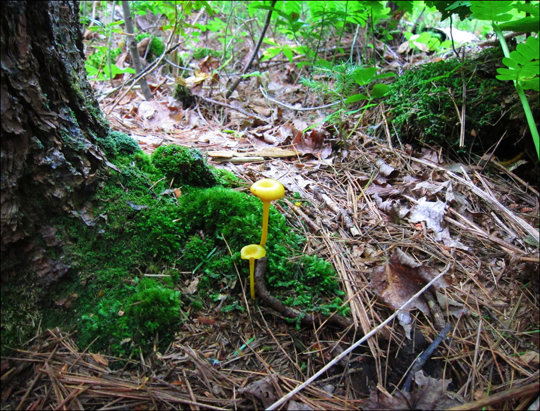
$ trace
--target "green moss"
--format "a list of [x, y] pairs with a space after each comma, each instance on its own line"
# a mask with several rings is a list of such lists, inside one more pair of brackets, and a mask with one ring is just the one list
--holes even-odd
[[503, 106], [514, 93], [494, 78], [494, 74], [480, 71], [479, 67], [490, 65], [484, 60], [492, 58], [490, 53], [462, 64], [458, 59], [450, 59], [424, 65], [407, 71], [390, 86], [389, 96], [386, 102], [390, 110], [390, 117], [402, 141], [435, 144], [445, 147], [458, 145], [460, 136], [460, 122], [456, 109], [461, 110], [462, 103], [463, 74], [467, 85], [467, 98], [466, 145], [470, 147], [474, 139], [473, 135], [488, 136], [492, 134], [491, 127], [498, 122], [503, 114]]
[[220, 185], [227, 187], [233, 188], [238, 187], [245, 185], [243, 181], [237, 177], [234, 173], [226, 169], [218, 168], [212, 168], [215, 174], [218, 179]]
[[[226, 296], [225, 310], [243, 310], [238, 272], [244, 282], [249, 276], [248, 263], [240, 258], [240, 250], [244, 245], [260, 242], [263, 203], [253, 195], [220, 186], [201, 188], [195, 178], [204, 174], [195, 172], [188, 180], [192, 185], [182, 189], [182, 196], [178, 199], [170, 193], [170, 180], [162, 179], [167, 171], [180, 180], [174, 168], [183, 164], [177, 160], [187, 157], [188, 166], [193, 150], [171, 146], [151, 159], [140, 151], [130, 154], [117, 154], [114, 161], [121, 173], [113, 173], [78, 214], [54, 219], [51, 225], [56, 227], [66, 252], [62, 259], [72, 267], [70, 273], [59, 283], [42, 315], [47, 326], [78, 327], [78, 344], [82, 350], [92, 343], [91, 352], [105, 352], [122, 357], [153, 349], [154, 344], [165, 348], [181, 325], [183, 317], [181, 307], [190, 304], [195, 311], [213, 296]], [[325, 312], [340, 305], [337, 277], [331, 264], [317, 257], [300, 258], [305, 240], [288, 226], [284, 216], [271, 206], [267, 250], [269, 259], [267, 281], [273, 294], [304, 309]], [[197, 294], [181, 295], [179, 290], [194, 274], [200, 278]], [[2, 300], [2, 314], [23, 316], [23, 321], [29, 321], [31, 310], [9, 309]], [[54, 302], [73, 294], [77, 295], [69, 309], [57, 306]], [[142, 273], [168, 275], [159, 281], [146, 279]], [[220, 171], [218, 175], [237, 183], [237, 178]], [[20, 331], [12, 327], [9, 332], [12, 336]]]
[[132, 138], [126, 134], [115, 130], [111, 130], [106, 136], [102, 137], [97, 137], [96, 139], [98, 143], [103, 149], [110, 158], [114, 158], [118, 155], [130, 155], [142, 152], [137, 142]]
[[126, 313], [135, 327], [139, 328], [144, 333], [148, 332], [153, 333], [157, 331], [166, 332], [166, 328], [180, 323], [180, 293], [164, 286], [152, 279], [143, 279], [136, 287], [136, 292], [128, 301], [128, 305]]
[[151, 157], [153, 165], [163, 172], [169, 180], [174, 180], [177, 186], [182, 184], [203, 187], [211, 187], [218, 184], [218, 180], [213, 171], [207, 163], [200, 150], [171, 144], [172, 145], [162, 146], [155, 150]]

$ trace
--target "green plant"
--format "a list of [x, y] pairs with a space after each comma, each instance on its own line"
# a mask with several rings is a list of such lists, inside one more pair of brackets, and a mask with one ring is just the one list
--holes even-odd
[[[326, 117], [324, 121], [338, 126], [338, 133], [342, 142], [348, 140], [344, 133], [345, 120], [358, 111], [345, 107], [366, 99], [367, 103], [361, 108], [362, 112], [376, 105], [373, 101], [384, 96], [390, 88], [385, 84], [374, 84], [370, 90], [370, 85], [376, 80], [396, 76], [392, 73], [384, 73], [377, 75], [377, 69], [373, 67], [363, 67], [347, 62], [334, 65], [321, 59], [312, 68], [311, 78], [302, 78], [301, 82], [314, 92], [325, 97], [331, 102], [336, 102], [338, 109]], [[361, 121], [361, 117], [349, 135], [352, 134]], [[356, 93], [359, 88], [366, 94]]]
[[[540, 10], [538, 2], [527, 4], [510, 1], [484, 1], [466, 2], [456, 1], [451, 3], [440, 1], [435, 2], [428, 2], [434, 5], [448, 17], [457, 12], [462, 16], [467, 16], [472, 19], [491, 22], [492, 27], [498, 38], [505, 56], [502, 61], [508, 68], [497, 69], [499, 73], [498, 79], [504, 81], [509, 79], [513, 82], [522, 105], [535, 146], [539, 160], [540, 158], [540, 138], [534, 117], [524, 91], [530, 89], [539, 90], [540, 76], [538, 39], [534, 37], [528, 37], [525, 43], [519, 44], [516, 51], [510, 52], [502, 31], [507, 30], [530, 33], [534, 32], [538, 33], [538, 29], [540, 22]], [[519, 13], [529, 13], [529, 16], [521, 17]]]
[[[339, 43], [346, 30], [357, 25], [364, 27], [368, 24], [373, 28], [382, 19], [387, 17], [390, 9], [385, 6], [385, 2], [375, 1], [359, 1], [353, 2], [341, 1], [323, 2], [311, 1], [304, 4], [300, 2], [281, 2], [275, 7], [277, 23], [280, 31], [296, 42], [300, 47], [275, 44], [266, 52], [268, 56], [281, 52], [290, 59], [293, 53], [305, 53], [311, 62], [315, 62], [318, 58], [319, 51], [326, 38], [337, 37]], [[250, 10], [269, 9], [267, 5], [254, 2], [249, 6]], [[336, 53], [344, 51], [337, 48]]]
[[[538, 32], [539, 22], [539, 14], [538, 2], [534, 5], [514, 5], [512, 1], [481, 1], [471, 4], [472, 17], [481, 20], [490, 20], [494, 30], [501, 44], [505, 57], [502, 62], [509, 68], [497, 69], [500, 74], [496, 77], [500, 80], [509, 80], [513, 81], [523, 107], [536, 149], [538, 158], [540, 159], [540, 138], [532, 112], [524, 91], [528, 89], [539, 91], [540, 80], [539, 49], [538, 39], [534, 37], [528, 37], [526, 43], [518, 44], [516, 51], [510, 53], [502, 30], [533, 31]], [[513, 16], [507, 12], [515, 8], [520, 11], [527, 11], [533, 15], [516, 21], [510, 21]]]
[[110, 80], [114, 79], [116, 75], [126, 73], [135, 73], [134, 69], [129, 67], [123, 68], [118, 67], [113, 63], [113, 59], [117, 58], [121, 52], [120, 48], [112, 49], [112, 37], [114, 33], [122, 33], [122, 30], [117, 26], [124, 25], [124, 20], [112, 21], [108, 24], [104, 24], [97, 20], [85, 18], [94, 24], [87, 29], [103, 35], [107, 38], [107, 46], [96, 46], [96, 52], [90, 55], [85, 63], [86, 70], [89, 76], [89, 80]]

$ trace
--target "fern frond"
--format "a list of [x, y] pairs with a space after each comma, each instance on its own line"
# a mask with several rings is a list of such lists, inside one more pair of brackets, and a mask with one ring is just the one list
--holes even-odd
[[516, 50], [510, 53], [510, 57], [502, 60], [508, 68], [501, 68], [497, 70], [500, 74], [495, 77], [500, 80], [512, 80], [521, 82], [523, 88], [539, 91], [540, 83], [540, 59], [539, 43], [537, 38], [530, 36], [525, 43], [521, 43], [517, 45]]
[[512, 19], [512, 15], [508, 12], [514, 8], [513, 1], [476, 1], [471, 4], [472, 17], [481, 20], [486, 20], [494, 22], [503, 22], [508, 21]]

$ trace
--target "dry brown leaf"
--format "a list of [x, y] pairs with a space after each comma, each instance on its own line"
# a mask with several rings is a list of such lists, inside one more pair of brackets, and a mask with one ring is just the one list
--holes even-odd
[[447, 409], [464, 404], [464, 401], [458, 394], [451, 392], [447, 392], [446, 389], [452, 380], [440, 380], [427, 376], [426, 377], [421, 369], [415, 375], [415, 381], [417, 388], [412, 392], [406, 392], [399, 390], [392, 397], [388, 392], [380, 393], [376, 388], [372, 388], [368, 399], [360, 401], [360, 408], [366, 410], [377, 410], [381, 409], [388, 410], [403, 410], [407, 409], [420, 410], [436, 410]]
[[[413, 259], [401, 250], [396, 248], [392, 256], [388, 262], [382, 266], [374, 268], [371, 278], [371, 286], [379, 297], [393, 309], [396, 310], [402, 306], [427, 283], [433, 279], [439, 273], [437, 269], [419, 264]], [[430, 309], [422, 296], [415, 299], [409, 304], [400, 317], [403, 326], [410, 323], [410, 318], [409, 311], [416, 308], [420, 310], [426, 315], [430, 315]], [[451, 284], [443, 277], [432, 284], [435, 289], [446, 287]]]
[[217, 70], [219, 67], [219, 62], [215, 57], [211, 56], [206, 56], [199, 65], [201, 71], [204, 73], [210, 74], [213, 70]]
[[101, 354], [97, 353], [98, 354], [92, 353], [90, 353], [91, 356], [93, 360], [99, 364], [106, 366], [108, 366], [108, 362]]
[[249, 385], [244, 388], [239, 390], [241, 394], [242, 393], [247, 393], [252, 395], [259, 399], [262, 403], [265, 409], [266, 408], [270, 407], [278, 398], [276, 394], [270, 377], [266, 377]]
[[292, 143], [295, 149], [299, 151], [303, 154], [311, 154], [320, 159], [324, 159], [328, 157], [332, 154], [332, 149], [330, 144], [324, 144], [324, 135], [325, 133], [321, 130], [312, 130], [302, 134], [297, 135]]

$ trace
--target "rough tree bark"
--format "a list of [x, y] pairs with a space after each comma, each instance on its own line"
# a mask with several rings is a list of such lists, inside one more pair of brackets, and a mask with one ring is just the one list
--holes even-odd
[[77, 209], [85, 198], [107, 174], [108, 163], [103, 152], [96, 143], [96, 137], [104, 137], [110, 130], [100, 110], [86, 76], [81, 28], [79, 20], [79, 6], [77, 1], [2, 1], [1, 24], [1, 251], [2, 256], [1, 275], [2, 281], [37, 282], [45, 289], [68, 271], [69, 267], [62, 261], [62, 245], [55, 235], [55, 230], [47, 224], [51, 217]]

